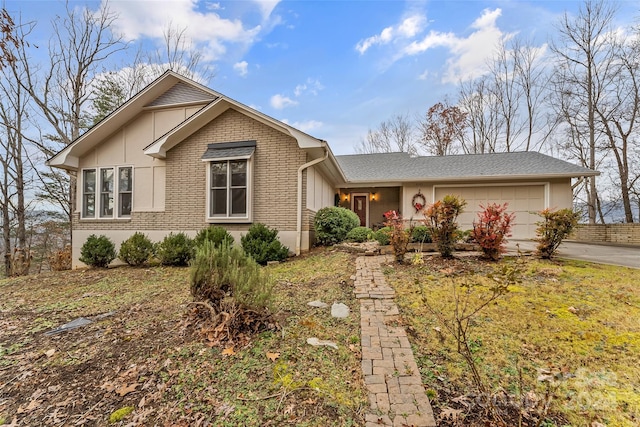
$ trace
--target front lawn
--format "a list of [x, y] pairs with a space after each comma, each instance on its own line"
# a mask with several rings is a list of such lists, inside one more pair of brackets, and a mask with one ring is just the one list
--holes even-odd
[[635, 426], [640, 424], [640, 293], [638, 270], [573, 261], [504, 260], [496, 264], [461, 255], [455, 260], [447, 261], [434, 254], [422, 265], [399, 266], [390, 264], [382, 267], [388, 281], [397, 291], [397, 301], [410, 336], [422, 377], [441, 425], [472, 425], [479, 415], [470, 411], [474, 388], [468, 366], [457, 352], [455, 340], [433, 313], [437, 311], [450, 319], [454, 310], [454, 287], [462, 302], [469, 284], [474, 284], [470, 304], [477, 304], [476, 296], [486, 295], [494, 282], [486, 277], [488, 272], [506, 265], [517, 266], [522, 272], [522, 282], [509, 287], [510, 291], [477, 313], [471, 320], [469, 343], [482, 380], [496, 396], [511, 395], [512, 399], [525, 407], [543, 403], [547, 390], [552, 391], [551, 410], [542, 425], [592, 426], [596, 425]]
[[[319, 250], [310, 255], [266, 268], [275, 282], [278, 329], [261, 333], [244, 346], [209, 347], [206, 337], [197, 336], [187, 325], [186, 304], [191, 301], [187, 268], [128, 268], [79, 270], [0, 280], [0, 424], [39, 425], [155, 425], [188, 426], [205, 425], [228, 426], [339, 426], [362, 425], [366, 400], [360, 367], [359, 338], [359, 306], [353, 294], [350, 278], [355, 272], [351, 256], [344, 253]], [[352, 309], [348, 319], [333, 319], [327, 309], [308, 307], [307, 302], [318, 299], [328, 303], [343, 302]], [[96, 321], [77, 330], [49, 336], [43, 333], [79, 317], [89, 318]], [[305, 341], [310, 337], [334, 341], [339, 349], [309, 346]], [[97, 316], [106, 313], [106, 317], [97, 321]]]

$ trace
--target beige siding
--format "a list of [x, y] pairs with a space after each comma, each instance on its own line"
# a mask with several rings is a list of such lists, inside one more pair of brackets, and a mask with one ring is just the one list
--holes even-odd
[[306, 174], [308, 185], [306, 204], [307, 208], [313, 211], [317, 211], [324, 207], [333, 206], [334, 202], [335, 189], [329, 182], [320, 172], [318, 169], [312, 166], [308, 168]]

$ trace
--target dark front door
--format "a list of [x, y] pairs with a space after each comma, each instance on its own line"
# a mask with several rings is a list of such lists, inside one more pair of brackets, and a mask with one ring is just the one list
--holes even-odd
[[367, 196], [353, 196], [353, 210], [358, 216], [360, 220], [360, 225], [364, 227], [367, 223], [366, 214], [367, 216], [366, 208]]

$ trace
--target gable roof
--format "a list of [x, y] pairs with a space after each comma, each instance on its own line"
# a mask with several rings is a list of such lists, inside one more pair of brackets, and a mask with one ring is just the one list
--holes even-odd
[[343, 170], [348, 182], [358, 183], [373, 182], [442, 181], [450, 182], [476, 180], [487, 180], [504, 178], [519, 179], [538, 177], [552, 178], [590, 176], [600, 175], [598, 172], [537, 152], [511, 152], [503, 153], [412, 157], [406, 153], [390, 153], [347, 155], [336, 156], [338, 163]]
[[[144, 153], [152, 157], [165, 158], [167, 150], [174, 146], [230, 108], [234, 109], [277, 130], [294, 138], [300, 148], [310, 150], [313, 157], [322, 156], [325, 150], [331, 151], [325, 141], [311, 136], [297, 129], [208, 88], [179, 74], [169, 70], [66, 147], [46, 161], [47, 165], [70, 170], [77, 170], [80, 158], [145, 109], [173, 105], [204, 105], [202, 108], [162, 136], [144, 148]], [[339, 168], [332, 153], [329, 154], [333, 165], [325, 165], [338, 180], [345, 180], [342, 172]]]

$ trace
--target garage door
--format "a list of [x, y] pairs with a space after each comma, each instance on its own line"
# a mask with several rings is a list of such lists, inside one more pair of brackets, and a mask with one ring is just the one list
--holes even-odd
[[436, 187], [435, 194], [436, 200], [440, 200], [447, 194], [461, 196], [467, 203], [464, 213], [458, 218], [459, 227], [464, 230], [473, 228], [473, 221], [477, 219], [477, 213], [481, 210], [480, 205], [485, 206], [490, 203], [508, 203], [507, 211], [515, 213], [514, 227], [512, 227], [513, 239], [526, 239], [535, 237], [535, 222], [540, 219], [537, 215], [529, 213], [544, 210], [544, 185], [525, 185], [521, 186], [498, 186], [476, 187]]

